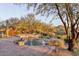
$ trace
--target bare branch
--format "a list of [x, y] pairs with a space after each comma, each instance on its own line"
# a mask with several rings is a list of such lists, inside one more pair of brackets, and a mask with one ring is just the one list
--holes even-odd
[[67, 35], [67, 28], [66, 23], [62, 17], [58, 6], [56, 3], [55, 5], [58, 12], [59, 18], [60, 16], [60, 19], [62, 22], [64, 26], [66, 33]]
[[79, 19], [79, 17], [78, 17], [74, 24], [74, 27], [76, 25]]

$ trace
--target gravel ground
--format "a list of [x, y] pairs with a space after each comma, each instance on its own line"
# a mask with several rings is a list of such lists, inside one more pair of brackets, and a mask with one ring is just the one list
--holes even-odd
[[12, 42], [15, 40], [20, 38], [16, 37], [9, 37], [11, 38], [6, 38], [0, 39], [0, 56], [46, 56], [47, 54], [45, 53], [49, 50], [46, 50], [42, 51], [44, 48], [37, 46], [30, 46], [20, 47]]

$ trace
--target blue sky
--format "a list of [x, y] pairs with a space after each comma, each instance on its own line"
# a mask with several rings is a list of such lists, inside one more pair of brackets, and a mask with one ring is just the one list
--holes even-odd
[[[25, 6], [20, 6], [12, 4], [4, 3], [0, 3], [0, 21], [3, 21], [11, 17], [16, 17], [21, 18], [19, 17], [24, 16], [28, 14], [28, 13], [32, 13], [33, 12], [32, 9], [28, 10], [27, 10]], [[48, 21], [52, 18], [48, 18], [47, 20], [45, 20], [46, 18], [42, 16], [36, 16], [36, 18], [41, 20], [45, 22], [50, 22]], [[59, 20], [54, 20], [53, 23], [54, 25], [58, 25], [62, 22]]]

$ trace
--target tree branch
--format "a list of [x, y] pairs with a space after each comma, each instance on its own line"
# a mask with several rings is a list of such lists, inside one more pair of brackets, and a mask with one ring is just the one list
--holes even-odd
[[78, 31], [75, 39], [77, 40], [79, 36], [79, 32]]
[[62, 22], [64, 26], [66, 33], [67, 35], [67, 28], [66, 24], [63, 19], [60, 12], [59, 8], [57, 4], [55, 4], [56, 8], [58, 12], [58, 14], [60, 18], [60, 19]]
[[78, 31], [77, 32], [79, 23], [75, 24], [77, 25], [75, 29], [76, 36], [75, 39], [77, 40], [79, 36], [79, 32]]
[[79, 17], [78, 17], [74, 24], [74, 27], [76, 25], [79, 19]]

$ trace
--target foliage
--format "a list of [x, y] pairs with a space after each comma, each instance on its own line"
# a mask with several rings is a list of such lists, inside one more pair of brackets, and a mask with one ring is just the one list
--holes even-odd
[[69, 38], [70, 39], [71, 39], [69, 42], [69, 46], [68, 50], [73, 50], [74, 45], [76, 40], [78, 39], [79, 35], [79, 29], [78, 31], [79, 27], [79, 7], [78, 9], [79, 4], [75, 4], [67, 3], [62, 4], [54, 3], [56, 4], [52, 3], [54, 4], [50, 3], [52, 4], [47, 3], [35, 4], [37, 3], [33, 4], [28, 4], [29, 8], [30, 6], [34, 7], [36, 14], [40, 14], [46, 16], [46, 17], [49, 16], [47, 17], [52, 16], [53, 18], [57, 17], [55, 18], [60, 19], [64, 27], [65, 33]]
[[[16, 34], [24, 34], [29, 33], [33, 34], [33, 33], [37, 34], [41, 34], [43, 36], [54, 36], [56, 31], [56, 28], [51, 24], [50, 23], [48, 24], [37, 19], [36, 18], [34, 14], [28, 14], [27, 16], [23, 17], [22, 17], [19, 19], [15, 17], [16, 18], [10, 18], [6, 20], [7, 21], [2, 22], [2, 24], [1, 28], [3, 28], [3, 27], [7, 30], [9, 30], [10, 25], [11, 26], [15, 28], [16, 30]], [[6, 25], [4, 26], [3, 22], [4, 23], [5, 22]]]
[[74, 49], [77, 51], [73, 52], [73, 56], [79, 56], [79, 49]]
[[22, 17], [18, 23], [16, 25], [17, 30], [21, 32], [24, 31], [24, 33], [30, 33], [28, 32], [33, 33], [39, 33], [44, 35], [45, 34], [49, 35], [53, 35], [54, 32], [56, 32], [55, 27], [49, 24], [47, 24], [38, 20], [37, 20], [33, 14], [28, 14], [27, 17]]

